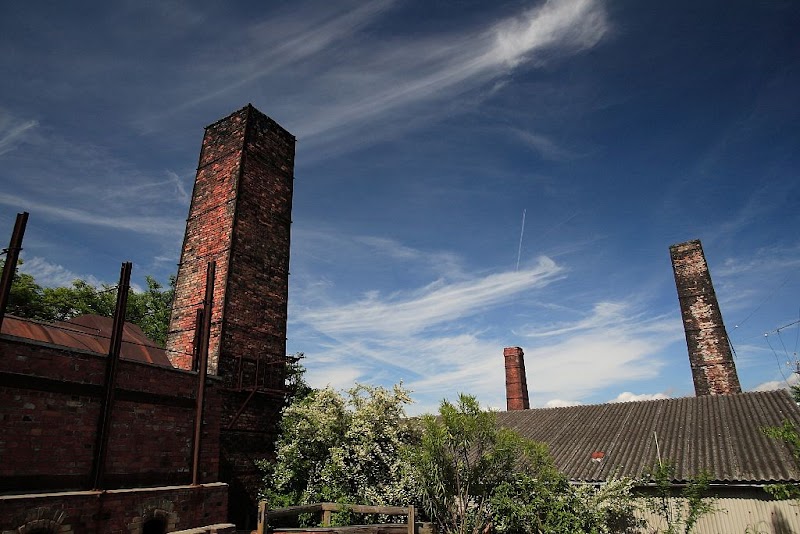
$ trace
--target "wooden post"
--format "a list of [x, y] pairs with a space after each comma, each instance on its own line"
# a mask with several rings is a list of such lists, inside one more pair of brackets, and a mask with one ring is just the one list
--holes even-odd
[[324, 511], [323, 509], [322, 526], [325, 527], [329, 527], [331, 523], [331, 511], [326, 509]]
[[268, 510], [266, 501], [262, 500], [258, 502], [258, 508], [257, 527], [256, 534], [266, 534], [268, 526], [268, 519], [267, 514]]
[[415, 534], [415, 508], [412, 504], [408, 508], [408, 534]]

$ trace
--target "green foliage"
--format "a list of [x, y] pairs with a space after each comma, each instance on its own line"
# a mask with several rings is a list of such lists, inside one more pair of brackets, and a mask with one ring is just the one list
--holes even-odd
[[790, 387], [790, 392], [794, 401], [797, 403], [800, 403], [800, 384], [795, 384], [791, 386]]
[[635, 502], [631, 496], [632, 481], [627, 479], [613, 480], [599, 487], [590, 485], [572, 486], [564, 476], [544, 473], [538, 477], [528, 473], [515, 473], [510, 480], [499, 487], [492, 497], [493, 526], [498, 533], [571, 533], [580, 532], [589, 533], [634, 532], [637, 527], [643, 526], [640, 520], [635, 519]]
[[674, 466], [670, 461], [663, 461], [653, 466], [645, 478], [654, 483], [655, 495], [647, 500], [647, 505], [649, 509], [663, 520], [666, 526], [665, 534], [676, 534], [680, 533], [689, 534], [702, 516], [716, 511], [712, 499], [707, 497], [710, 487], [710, 477], [707, 472], [702, 472], [696, 478], [685, 485], [677, 499], [673, 494]]
[[[37, 284], [33, 276], [17, 271], [14, 276], [6, 313], [20, 317], [45, 321], [55, 321], [66, 320], [80, 315], [93, 314], [104, 316], [112, 316], [116, 305], [116, 290], [114, 286], [104, 284], [98, 288], [82, 280], [74, 280], [71, 287], [43, 287]], [[146, 276], [147, 289], [141, 292], [130, 290], [126, 311], [126, 320], [140, 326], [147, 337], [162, 347], [165, 343], [168, 330], [170, 310], [174, 292], [175, 277], [170, 277], [170, 288], [165, 288], [152, 277]]]
[[[298, 399], [283, 411], [275, 463], [262, 462], [265, 486], [261, 494], [273, 508], [318, 502], [336, 502], [348, 504], [405, 505], [413, 500], [412, 486], [400, 452], [419, 438], [412, 421], [405, 416], [405, 406], [411, 402], [408, 392], [398, 385], [391, 389], [358, 385], [343, 395], [329, 388], [311, 391], [307, 396]], [[334, 521], [342, 522], [348, 518], [334, 515]]]
[[299, 352], [288, 358], [285, 369], [286, 377], [285, 381], [286, 385], [286, 393], [284, 401], [286, 407], [305, 398], [314, 391], [305, 380], [306, 369], [302, 363], [305, 353]]
[[490, 498], [495, 489], [509, 478], [525, 445], [518, 435], [509, 430], [498, 428], [493, 413], [482, 410], [475, 398], [462, 394], [455, 405], [445, 400], [440, 404], [439, 417], [427, 416], [422, 418], [423, 434], [420, 446], [411, 452], [410, 461], [418, 482], [424, 508], [430, 518], [443, 533], [478, 533], [487, 528], [491, 518]]
[[164, 287], [148, 274], [145, 278], [147, 285], [147, 289], [140, 293], [131, 291], [128, 297], [127, 311], [127, 320], [139, 326], [147, 337], [160, 346], [165, 346], [169, 327], [169, 323], [176, 279], [174, 275], [169, 277], [169, 288]]
[[[766, 427], [761, 430], [769, 437], [782, 441], [790, 451], [795, 461], [795, 465], [800, 467], [800, 435], [794, 425], [789, 420], [784, 420], [781, 426], [777, 427]], [[770, 495], [779, 500], [800, 499], [800, 485], [794, 484], [772, 484], [764, 488]]]
[[617, 520], [617, 514], [632, 517], [633, 509], [628, 482], [614, 486], [614, 491], [574, 488], [556, 469], [544, 445], [523, 438], [511, 430], [498, 427], [493, 413], [481, 409], [475, 397], [461, 394], [456, 404], [442, 401], [439, 417], [427, 416], [423, 418], [423, 436], [419, 445], [410, 452], [409, 459], [425, 511], [443, 534], [479, 534], [492, 528], [501, 533], [537, 533], [610, 532], [611, 522]]

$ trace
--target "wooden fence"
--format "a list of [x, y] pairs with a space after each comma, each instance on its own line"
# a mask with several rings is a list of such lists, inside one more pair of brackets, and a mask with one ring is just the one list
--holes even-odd
[[[365, 526], [330, 528], [332, 512], [346, 511], [359, 514], [370, 514], [407, 516], [407, 524], [391, 524], [369, 525], [366, 531], [396, 534], [418, 534], [416, 527], [415, 507], [411, 505], [407, 507], [356, 505], [333, 503], [319, 503], [275, 509], [268, 509], [266, 501], [260, 501], [259, 506], [257, 534], [268, 534], [270, 519], [294, 517], [304, 513], [321, 513], [323, 529], [279, 529], [283, 531], [297, 531], [301, 530], [306, 532], [323, 530], [328, 531], [334, 530], [339, 531], [358, 531], [365, 530]], [[431, 532], [428, 526], [424, 531]]]

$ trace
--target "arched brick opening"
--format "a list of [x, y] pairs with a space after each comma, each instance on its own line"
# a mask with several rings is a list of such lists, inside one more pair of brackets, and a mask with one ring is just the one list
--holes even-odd
[[167, 530], [167, 524], [165, 518], [154, 517], [147, 520], [142, 524], [142, 534], [166, 534]]
[[19, 518], [19, 526], [16, 531], [20, 534], [59, 534], [63, 532], [72, 532], [68, 525], [62, 528], [62, 524], [66, 516], [63, 510], [45, 507], [38, 507], [26, 511], [23, 517]]
[[139, 515], [128, 526], [129, 534], [164, 534], [172, 531], [176, 529], [178, 521], [178, 516], [174, 509], [174, 504], [168, 500], [163, 499], [149, 499], [139, 506]]

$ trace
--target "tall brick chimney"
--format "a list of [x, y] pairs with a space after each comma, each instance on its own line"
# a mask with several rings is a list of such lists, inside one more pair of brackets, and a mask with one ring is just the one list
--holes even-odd
[[222, 480], [230, 483], [229, 514], [240, 528], [254, 528], [256, 496], [262, 476], [254, 461], [270, 455], [275, 440], [285, 387], [286, 332], [291, 218], [295, 138], [274, 121], [251, 106], [247, 106], [206, 128], [203, 140], [179, 267], [167, 343], [167, 354], [175, 367], [191, 369], [196, 310], [202, 306], [207, 261], [217, 261], [209, 352], [209, 373], [221, 376], [222, 412], [220, 446], [220, 471]]
[[170, 323], [167, 352], [175, 367], [190, 369], [196, 309], [201, 306], [207, 261], [217, 261], [211, 338], [209, 352], [209, 371], [223, 377], [226, 387], [249, 388], [255, 383], [269, 387], [279, 387], [283, 380], [281, 373], [273, 380], [263, 376], [268, 366], [256, 364], [285, 358], [290, 228], [295, 138], [266, 115], [249, 105], [207, 127], [204, 136], [177, 277], [176, 292]]
[[684, 327], [696, 396], [742, 393], [730, 346], [702, 247], [699, 239], [670, 246], [670, 252]]
[[524, 354], [522, 348], [518, 347], [506, 347], [504, 350], [506, 381], [507, 407], [507, 411], [518, 410], [525, 410], [530, 408], [524, 361]]

